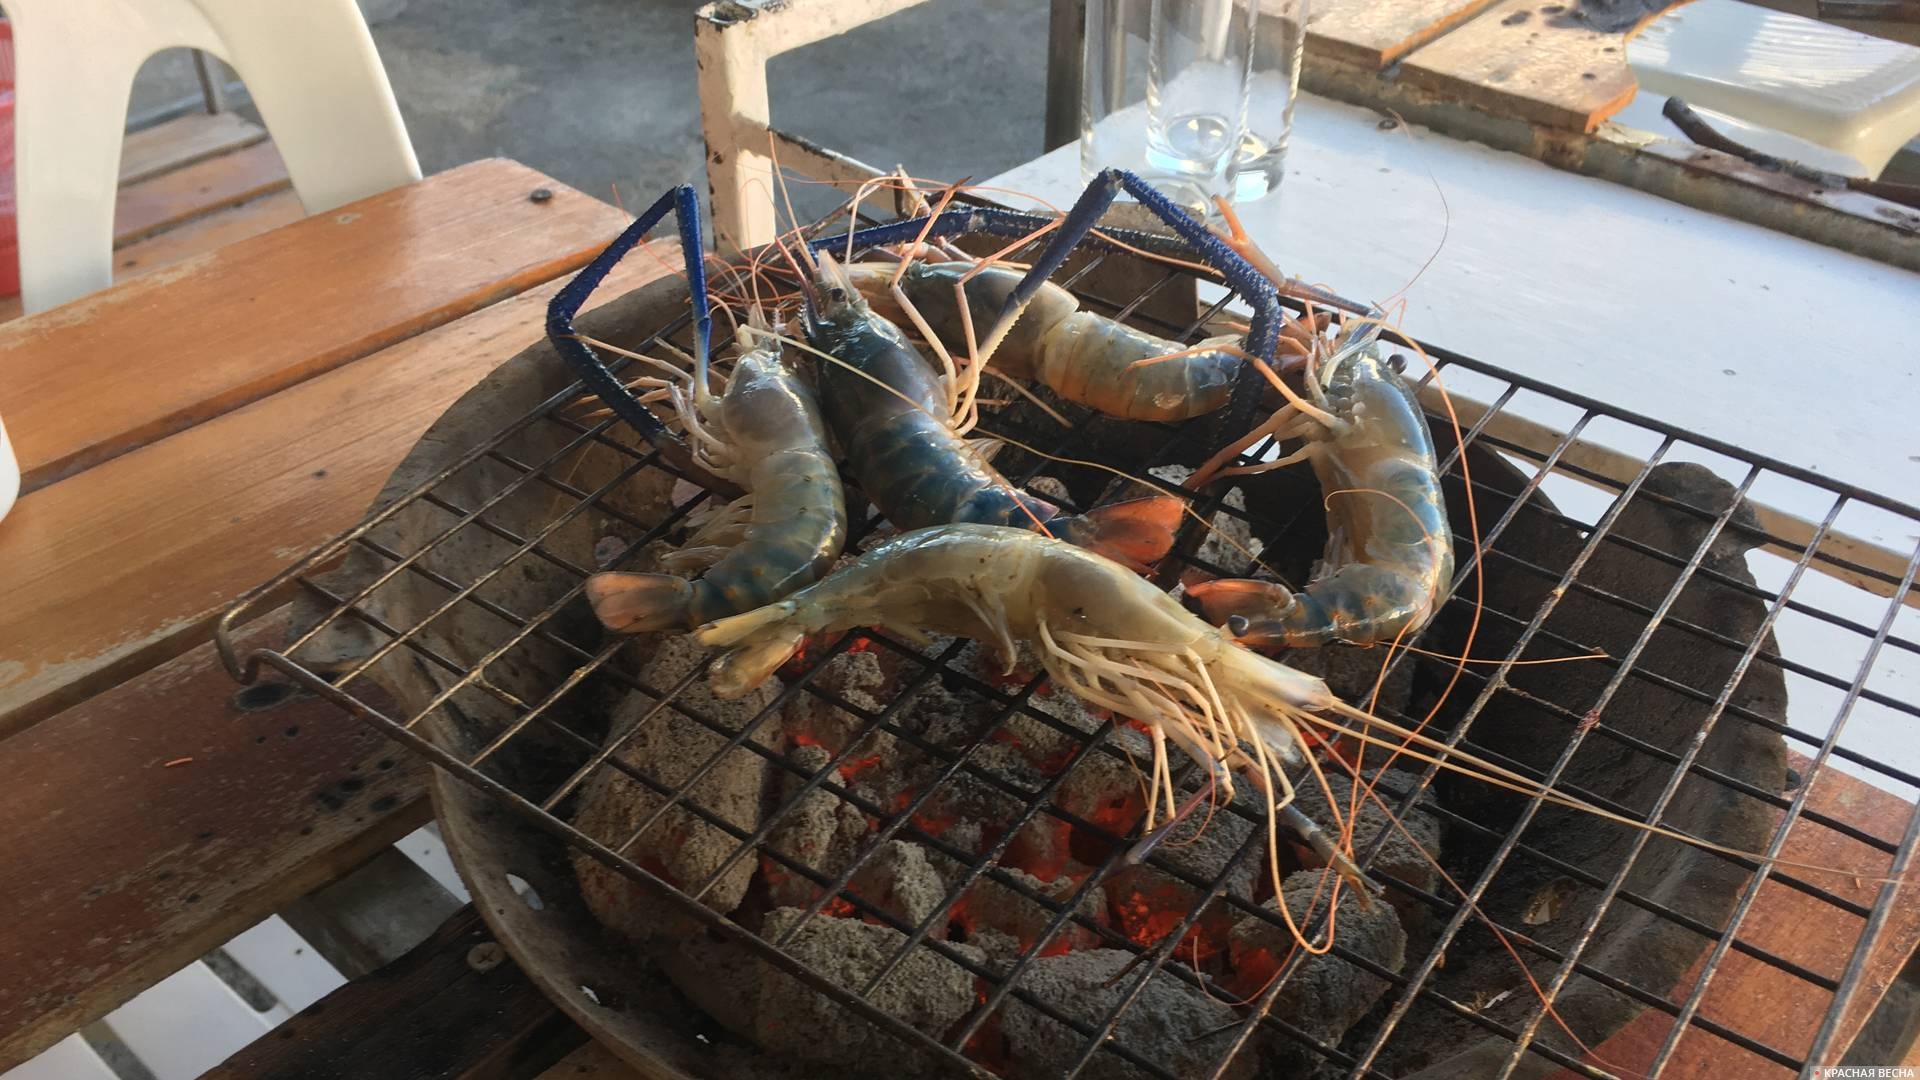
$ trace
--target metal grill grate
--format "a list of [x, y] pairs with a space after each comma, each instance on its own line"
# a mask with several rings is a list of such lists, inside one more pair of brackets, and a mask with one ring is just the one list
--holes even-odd
[[[591, 567], [557, 549], [556, 536], [589, 511], [622, 521], [633, 535], [611, 564], [672, 533], [703, 501], [696, 496], [657, 521], [631, 515], [611, 494], [668, 468], [654, 454], [622, 442], [612, 420], [579, 420], [572, 388], [517, 417], [243, 602], [221, 622], [219, 644], [236, 675], [252, 679], [262, 662], [346, 708], [549, 833], [668, 898], [684, 913], [915, 1046], [979, 1072], [960, 1052], [1011, 1001], [1049, 1017], [1082, 1040], [1069, 1076], [1110, 1055], [1151, 1076], [1176, 1074], [1112, 1036], [1157, 977], [1212, 989], [1174, 950], [1209, 905], [1274, 920], [1226, 886], [1235, 866], [1265, 854], [1258, 830], [1216, 876], [1198, 877], [1156, 855], [1149, 861], [1207, 898], [1150, 948], [1081, 913], [1080, 900], [1117, 870], [1125, 844], [1116, 842], [1072, 897], [1046, 896], [1005, 871], [1001, 858], [1020, 829], [1043, 815], [1114, 842], [1120, 837], [1053, 804], [1056, 789], [1093, 754], [1117, 754], [1111, 722], [1089, 733], [1034, 705], [1042, 679], [1002, 688], [961, 669], [957, 642], [931, 653], [874, 632], [851, 632], [821, 649], [745, 727], [732, 727], [681, 700], [701, 672], [664, 687], [647, 685], [621, 642], [584, 639], [567, 621]], [[1702, 784], [1769, 814], [1763, 852], [1778, 857], [1794, 830], [1825, 829], [1869, 880], [1850, 889], [1816, 871], [1719, 853], [1699, 856], [1742, 871], [1725, 922], [1699, 918], [1630, 877], [1650, 838], [1635, 833], [1616, 864], [1590, 865], [1554, 852], [1530, 826], [1545, 804], [1533, 796], [1495, 819], [1451, 798], [1421, 803], [1478, 854], [1457, 882], [1468, 894], [1384, 881], [1395, 900], [1429, 911], [1433, 933], [1397, 972], [1335, 943], [1332, 954], [1390, 984], [1381, 1007], [1336, 1047], [1276, 1008], [1304, 957], [1296, 954], [1232, 1029], [1217, 1033], [1210, 1076], [1223, 1077], [1255, 1037], [1278, 1031], [1337, 1073], [1386, 1077], [1415, 1010], [1455, 1017], [1504, 1047], [1484, 1076], [1543, 1061], [1585, 1077], [1611, 1074], [1552, 1035], [1556, 1023], [1536, 1001], [1515, 1013], [1451, 996], [1442, 985], [1448, 951], [1484, 927], [1490, 893], [1520, 864], [1597, 890], [1583, 930], [1550, 945], [1525, 919], [1500, 922], [1549, 1001], [1583, 980], [1672, 1019], [1639, 1071], [1656, 1076], [1674, 1060], [1687, 1030], [1703, 1031], [1782, 1071], [1833, 1061], [1851, 1034], [1849, 1000], [1883, 964], [1876, 942], [1898, 912], [1895, 889], [1872, 881], [1907, 874], [1920, 817], [1864, 824], [1809, 805], [1819, 778], [1842, 769], [1912, 799], [1920, 778], [1844, 731], [1909, 730], [1920, 709], [1903, 698], [1898, 680], [1920, 669], [1913, 585], [1920, 551], [1894, 557], [1852, 536], [1911, 538], [1920, 510], [1432, 346], [1424, 347], [1451, 390], [1481, 403], [1460, 408], [1465, 447], [1513, 469], [1517, 484], [1475, 476], [1472, 497], [1499, 509], [1479, 521], [1487, 578], [1528, 582], [1533, 605], [1483, 610], [1482, 663], [1464, 668], [1442, 727], [1447, 742], [1633, 819], [1657, 819], [1686, 784]], [[819, 887], [806, 919], [835, 903], [906, 935], [905, 944], [862, 986], [842, 986], [786, 951], [802, 922], [766, 940], [698, 902], [736, 860], [768, 859]], [[564, 820], [569, 798], [609, 769], [664, 799], [634, 836], [679, 808], [734, 839], [732, 858], [704, 881], [674, 885]], [[689, 777], [670, 785], [630, 767], [568, 715], [577, 689], [597, 681], [638, 692], [724, 741]], [[1812, 766], [1783, 792], [1700, 756], [1705, 737], [1670, 747], [1610, 721], [1609, 704], [1646, 687], [1699, 704], [1709, 726], [1749, 726], [1802, 751]], [[1064, 1013], [1021, 983], [1028, 965], [1069, 928], [1143, 956], [1097, 1023]], [[992, 970], [941, 939], [949, 907], [981, 878], [996, 881], [1049, 913], [1038, 939], [1006, 970]], [[981, 980], [983, 999], [948, 1031], [925, 1035], [873, 1004], [873, 990], [915, 951], [932, 951]], [[865, 862], [891, 838], [910, 838], [964, 868], [940, 908], [914, 926], [848, 887]], [[854, 864], [830, 875], [767, 846], [769, 833], [811, 791], [825, 791], [879, 823]], [[1816, 1031], [1737, 1028], [1714, 1018], [1711, 981], [1733, 954], [1760, 967], [1803, 998], [1831, 999]], [[1630, 911], [1689, 937], [1704, 972], [1679, 988], [1643, 986], [1639, 971], [1610, 969], [1588, 952], [1605, 917]], [[1521, 675], [1523, 660], [1588, 652], [1553, 620], [1570, 596], [1627, 621], [1626, 647], [1587, 665], [1597, 697], [1561, 701]], [[1821, 918], [1859, 926], [1845, 959], [1784, 954], [1741, 933], [1761, 893], [1783, 888]], [[730, 755], [753, 754], [800, 784], [778, 810], [748, 829], [700, 804], [693, 791]], [[998, 841], [975, 853], [925, 829], [916, 818], [938, 790], [964, 776], [1020, 806]], [[758, 738], [802, 694], [857, 717], [858, 733], [819, 770], [805, 770]], [[1014, 716], [1049, 728], [1075, 747], [1064, 765], [1035, 790], [1012, 783], [974, 758]], [[880, 737], [925, 757], [939, 776], [903, 806], [876, 805], [843, 780], [839, 768]], [[901, 722], [917, 690], [938, 680], [995, 703], [996, 716], [968, 746], [942, 746]], [[1748, 517], [1735, 502], [1714, 513], [1642, 489], [1661, 461], [1702, 460], [1754, 502], [1815, 510]], [[1077, 288], [1108, 263], [1141, 273], [1126, 256], [1097, 257], [1062, 278], [1091, 307], [1192, 341], [1225, 310], [1225, 297], [1189, 326], [1170, 326], [1145, 314], [1160, 290], [1184, 284], [1181, 272], [1153, 269], [1146, 286], [1115, 300]], [[853, 648], [880, 648], [912, 671], [904, 690], [874, 710], [814, 685], [820, 668]], [[1642, 762], [1660, 779], [1653, 805], [1625, 805], [1571, 783], [1566, 766], [1587, 743]], [[292, 587], [320, 617], [287, 647], [236, 657], [228, 631]], [[1311, 474], [1281, 476], [1298, 497], [1237, 509], [1216, 500], [1197, 509], [1241, 517], [1262, 537], [1317, 530], [1321, 506]], [[981, 426], [1071, 459], [1090, 455], [1100, 422], [1078, 412], [1073, 430], [1046, 427], [1034, 410], [1009, 406]], [[1699, 520], [1691, 550], [1671, 551], [1616, 531], [1623, 510], [1637, 497]], [[512, 718], [469, 753], [439, 744], [422, 729], [432, 715], [483, 699]], [[1479, 737], [1482, 715], [1517, 701], [1557, 733], [1534, 760]], [[1708, 587], [1765, 607], [1758, 631], [1736, 637], [1683, 615], [1688, 588]], [[522, 697], [489, 676], [516, 649], [553, 649], [570, 666], [537, 701]], [[1132, 427], [1130, 470], [1196, 457], [1204, 423], [1177, 426]], [[1726, 677], [1701, 686], [1648, 662], [1678, 636], [1727, 653]], [[435, 671], [443, 689], [422, 707], [396, 709], [375, 679], [389, 655]], [[491, 596], [492, 583], [531, 564], [570, 583], [540, 611], [518, 611]], [[498, 638], [477, 655], [458, 655], [432, 642], [434, 621], [456, 611], [487, 614]], [[1591, 567], [1624, 551], [1666, 570], [1648, 600], [1596, 579]], [[573, 755], [559, 781], [531, 787], [504, 765], [532, 741]], [[1476, 572], [1465, 518], [1453, 514], [1461, 554], [1454, 595], [1436, 627], [1472, 614]], [[377, 597], [404, 582], [439, 589], [439, 602], [404, 626], [388, 621]], [[1778, 669], [1792, 706], [1774, 715], [1735, 692], [1755, 668]], [[383, 537], [383, 526], [417, 507], [431, 507], [446, 524], [405, 548]], [[1404, 812], [1446, 776], [1433, 765], [1380, 788]], [[372, 649], [344, 663], [317, 654], [325, 634], [351, 622]], [[1536, 560], [1514, 537], [1548, 527], [1571, 540], [1570, 558]], [[553, 496], [546, 520], [507, 523], [497, 508], [536, 489]], [[478, 502], [449, 493], [449, 478], [480, 467], [501, 477], [493, 494]], [[1467, 496], [1445, 413], [1430, 416], [1454, 498]], [[448, 553], [476, 530], [506, 554], [466, 567]], [[1714, 556], [1716, 541], [1754, 547], [1755, 585]], [[573, 463], [587, 449], [620, 462], [602, 482], [578, 485]], [[1063, 471], [1042, 458], [1017, 453], [1002, 462], [1015, 482]], [[515, 456], [516, 436], [543, 427], [559, 449], [536, 461]], [[364, 569], [348, 587], [321, 573], [345, 555]], [[683, 319], [657, 328], [660, 338], [685, 337]], [[1187, 544], [1182, 564], [1216, 573]], [[1384, 833], [1358, 857], [1367, 866], [1387, 840]], [[1098, 485], [1093, 501], [1120, 496], [1119, 484]], [[1422, 400], [1438, 404], [1428, 376]]]

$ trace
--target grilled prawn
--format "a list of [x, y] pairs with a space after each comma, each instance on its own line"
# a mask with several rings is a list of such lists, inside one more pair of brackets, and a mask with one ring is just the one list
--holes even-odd
[[1224, 453], [1193, 478], [1271, 468], [1303, 458], [1312, 463], [1328, 508], [1329, 543], [1316, 576], [1298, 593], [1272, 581], [1226, 578], [1187, 587], [1187, 593], [1211, 622], [1224, 625], [1237, 640], [1254, 647], [1313, 647], [1337, 640], [1369, 645], [1416, 632], [1435, 612], [1441, 591], [1450, 583], [1454, 564], [1451, 536], [1431, 435], [1415, 394], [1372, 343], [1338, 353], [1323, 369], [1325, 387], [1310, 379], [1309, 392], [1316, 400], [1290, 403], [1253, 434], [1306, 440], [1302, 449], [1286, 458], [1241, 470], [1213, 472]]
[[589, 577], [584, 590], [596, 614], [610, 630], [636, 632], [691, 627], [768, 603], [816, 580], [834, 561], [846, 541], [847, 521], [843, 489], [828, 446], [825, 427], [812, 391], [782, 357], [781, 338], [756, 313], [738, 332], [741, 349], [723, 396], [711, 393], [703, 356], [696, 351], [694, 375], [687, 384], [666, 387], [686, 425], [696, 460], [714, 474], [737, 484], [748, 493], [709, 519], [683, 549], [660, 560], [667, 569], [707, 571], [694, 582], [671, 574], [601, 573]]
[[903, 530], [960, 522], [1037, 529], [1135, 565], [1154, 563], [1168, 553], [1182, 510], [1181, 501], [1165, 496], [1103, 506], [1083, 515], [1069, 516], [1054, 504], [1018, 490], [974, 451], [954, 428], [951, 401], [939, 375], [895, 325], [875, 313], [833, 257], [822, 250], [807, 313], [806, 337], [827, 359], [820, 365], [819, 382], [826, 417], [863, 491], [892, 523]]
[[[1011, 673], [1018, 639], [1032, 643], [1053, 681], [1084, 699], [1147, 724], [1156, 752], [1147, 819], [1176, 815], [1164, 744], [1169, 739], [1214, 774], [1218, 766], [1243, 773], [1284, 811], [1293, 793], [1283, 766], [1304, 764], [1299, 727], [1311, 712], [1328, 711], [1366, 718], [1333, 695], [1321, 680], [1244, 649], [1148, 582], [1108, 559], [1056, 540], [997, 526], [954, 524], [910, 532], [883, 543], [832, 575], [778, 603], [705, 625], [694, 634], [701, 644], [729, 649], [710, 669], [711, 687], [722, 697], [738, 697], [758, 685], [799, 648], [806, 636], [874, 625], [917, 640], [930, 631], [970, 637], [993, 645]], [[1307, 820], [1297, 813], [1275, 815], [1297, 829]], [[1308, 833], [1315, 847], [1332, 854], [1323, 836]]]

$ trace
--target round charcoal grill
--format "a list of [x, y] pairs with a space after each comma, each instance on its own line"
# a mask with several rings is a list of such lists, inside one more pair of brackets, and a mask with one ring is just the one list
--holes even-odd
[[[575, 861], [596, 859], [689, 926], [730, 964], [782, 973], [931, 1066], [991, 1075], [962, 1052], [998, 1011], [1035, 1009], [1075, 1042], [1059, 1074], [1238, 1077], [1255, 1058], [1320, 1075], [1459, 1077], [1611, 1074], [1585, 1053], [1648, 1009], [1681, 1020], [1633, 1069], [1658, 1073], [1692, 1032], [1707, 1032], [1745, 1060], [1784, 1075], [1844, 1044], [1842, 1013], [1891, 906], [1891, 892], [1839, 895], [1825, 876], [1775, 866], [1765, 876], [1866, 925], [1843, 969], [1818, 971], [1737, 937], [1762, 879], [1754, 861], [1679, 844], [1414, 763], [1379, 789], [1402, 812], [1420, 806], [1445, 828], [1447, 885], [1386, 880], [1387, 897], [1417, 925], [1402, 965], [1389, 969], [1336, 943], [1333, 956], [1382, 982], [1385, 996], [1349, 1030], [1329, 1034], [1282, 1004], [1305, 959], [1291, 957], [1274, 980], [1175, 1068], [1127, 1037], [1161, 979], [1198, 985], [1173, 949], [1200, 910], [1151, 947], [1115, 942], [1141, 954], [1097, 1016], [1062, 1011], [1019, 980], [1032, 955], [996, 972], [941, 939], [942, 914], [912, 926], [846, 887], [857, 866], [835, 876], [766, 850], [771, 821], [744, 824], [701, 804], [702, 780], [739, 759], [857, 806], [882, 832], [939, 846], [906, 808], [869, 805], [834, 771], [877, 733], [914, 745], [942, 777], [1006, 783], [971, 759], [1010, 716], [1060, 725], [1032, 705], [1036, 685], [983, 685], [953, 657], [858, 631], [818, 648], [766, 708], [729, 722], [686, 704], [700, 672], [657, 686], [640, 676], [659, 641], [605, 639], [578, 596], [585, 575], [676, 536], [701, 500], [630, 432], [581, 408], [570, 373], [544, 342], [509, 361], [452, 407], [397, 470], [368, 520], [265, 586], [222, 621], [220, 642], [237, 675], [268, 664], [377, 726], [435, 763], [433, 797], [447, 840], [482, 913], [527, 972], [582, 1025], [650, 1076], [790, 1077], [820, 1070], [765, 1051], [716, 1022], [646, 954], [601, 925], [582, 902]], [[1466, 411], [1464, 454], [1442, 415], [1433, 419], [1461, 554], [1456, 594], [1420, 641], [1430, 652], [1489, 658], [1462, 671], [1427, 729], [1460, 747], [1610, 810], [1746, 851], [1766, 851], [1803, 817], [1844, 833], [1897, 877], [1911, 860], [1914, 827], [1889, 840], [1811, 811], [1786, 770], [1786, 738], [1825, 763], [1880, 649], [1920, 650], [1890, 629], [1916, 569], [1843, 562], [1823, 548], [1845, 506], [1858, 503], [1920, 518], [1908, 508], [1432, 348], [1444, 379], [1473, 382], [1491, 406]], [[714, 882], [674, 884], [573, 824], [583, 791], [610, 771], [649, 787], [656, 801], [728, 837], [734, 862], [766, 858], [819, 887], [811, 914], [836, 903], [907, 936], [888, 968], [924, 951], [979, 978], [982, 998], [956, 1025], [926, 1033], [890, 1014], [874, 995], [699, 902]], [[916, 744], [905, 695], [870, 708], [834, 700], [859, 719], [860, 737], [812, 771], [767, 744], [789, 702], [821, 691], [813, 672], [853, 648], [882, 648], [924, 682], [968, 684], [1000, 708], [973, 746]], [[1876, 623], [1831, 615], [1870, 642], [1859, 672], [1827, 679], [1852, 689], [1823, 731], [1788, 726], [1783, 670], [1812, 670], [1781, 656], [1771, 630], [1804, 572], [1837, 566], [1885, 613]], [[1019, 404], [989, 415], [982, 431], [1133, 473], [1201, 460], [1216, 437], [1201, 420], [1182, 427], [1119, 424], [1069, 407], [1070, 430]], [[1691, 966], [1721, 964], [1734, 951], [1834, 1003], [1817, 1032], [1735, 1030], [1700, 1009], [1704, 983], [1673, 989]], [[1162, 316], [1194, 309], [1190, 277], [1121, 255], [1071, 264], [1061, 278], [1092, 308], [1195, 340], [1226, 301], [1186, 326]], [[1290, 468], [1241, 485], [1243, 506], [1198, 506], [1242, 519], [1284, 573], [1303, 578], [1326, 535], [1312, 473]], [[639, 700], [699, 732], [713, 750], [675, 784], [628, 768], [606, 739], [614, 702]], [[685, 286], [670, 277], [583, 316], [584, 333], [637, 351], [685, 332]], [[1739, 496], [1769, 474], [1822, 487], [1835, 504], [1809, 536], [1768, 527]], [[282, 649], [235, 657], [226, 630], [289, 581], [299, 586], [295, 635]], [[996, 462], [1017, 483], [1047, 474], [1082, 508], [1129, 494], [1108, 472], [1061, 466], [1009, 447]], [[979, 879], [1020, 891], [1048, 914], [1035, 954], [1061, 933], [1099, 930], [1067, 901], [1031, 891], [992, 852], [968, 866], [949, 903]], [[1598, 468], [1575, 434], [1601, 416], [1654, 436], [1659, 447], [1623, 477]], [[1456, 673], [1448, 661], [1403, 653], [1392, 661], [1410, 691], [1397, 722], [1419, 723]], [[1599, 485], [1617, 496], [1590, 519], [1561, 511], [1540, 489], [1554, 472]], [[1575, 435], [1544, 437], [1504, 409], [1519, 392], [1572, 407]], [[1744, 560], [1759, 546], [1793, 564], [1785, 590], [1757, 588]], [[1117, 749], [1113, 725], [1061, 733], [1077, 742], [1066, 769]], [[1015, 796], [1019, 823], [1071, 816], [1049, 801], [1053, 782]], [[1241, 918], [1261, 909], [1228, 893], [1225, 877], [1188, 883]], [[1484, 584], [1473, 577], [1464, 460], [1483, 543]], [[1679, 461], [1693, 447], [1740, 468], [1726, 479]], [[1516, 661], [1598, 654], [1603, 658], [1534, 667]], [[1185, 565], [1209, 571], [1192, 534]], [[1554, 1004], [1548, 1016], [1515, 959]]]

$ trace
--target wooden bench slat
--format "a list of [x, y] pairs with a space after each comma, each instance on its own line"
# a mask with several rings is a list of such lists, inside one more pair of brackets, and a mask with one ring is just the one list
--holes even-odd
[[272, 143], [263, 141], [231, 152], [209, 157], [122, 186], [115, 203], [115, 247], [132, 243], [200, 216], [291, 185], [283, 160]]
[[[0, 327], [0, 406], [21, 461], [26, 493], [569, 272], [609, 241], [628, 220], [623, 213], [508, 160], [474, 163], [232, 245], [169, 269]], [[544, 186], [553, 196], [536, 204], [528, 194]]]
[[472, 963], [477, 946], [500, 950], [484, 923], [470, 905], [447, 922], [435, 935], [397, 961], [334, 992], [203, 1076], [202, 1080], [252, 1080], [301, 1077], [432, 1077], [436, 1080], [476, 1080], [532, 1074], [578, 1046], [586, 1035], [540, 993], [502, 949], [493, 965]]
[[1503, 0], [1479, 13], [1473, 20], [1410, 54], [1400, 76], [1406, 83], [1491, 114], [1555, 128], [1590, 133], [1605, 119], [1630, 103], [1638, 87], [1626, 63], [1626, 32], [1600, 32], [1577, 21], [1572, 14], [1576, 5], [1548, 3], [1543, 0]]
[[214, 213], [117, 250], [114, 256], [114, 277], [117, 284], [216, 250], [222, 247], [301, 220], [306, 214], [296, 194], [289, 188]]
[[265, 129], [234, 112], [195, 113], [179, 117], [127, 135], [123, 142], [119, 180], [122, 185], [132, 184], [204, 159], [253, 145], [267, 138]]
[[[243, 593], [269, 578], [313, 547], [357, 522], [391, 471], [430, 423], [485, 373], [541, 337], [545, 304], [562, 283], [557, 280], [21, 498], [0, 531], [0, 634], [0, 738], [204, 640], [212, 620]], [[665, 272], [660, 261], [642, 256], [626, 260], [607, 283], [608, 298]]]
[[1376, 72], [1484, 10], [1497, 0], [1406, 0], [1386, 5], [1368, 0], [1321, 0], [1311, 5], [1306, 49], [1318, 59], [1329, 59]]
[[597, 1041], [590, 1041], [539, 1075], [537, 1080], [645, 1080], [644, 1075]]
[[[0, 767], [10, 779], [0, 796], [0, 970], [0, 1071], [34, 1055], [287, 904], [377, 853], [426, 819], [424, 765], [330, 703], [307, 695], [254, 692], [243, 700], [209, 643], [0, 744]], [[278, 615], [257, 621], [242, 637], [248, 648], [278, 642], [284, 624]]]

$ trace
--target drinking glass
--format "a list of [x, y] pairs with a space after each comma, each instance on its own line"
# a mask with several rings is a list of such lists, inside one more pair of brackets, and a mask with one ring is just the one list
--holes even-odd
[[1245, 128], [1232, 163], [1228, 167], [1231, 196], [1235, 202], [1254, 201], [1276, 192], [1282, 181], [1301, 69], [1309, 0], [1247, 0], [1257, 7]]
[[1253, 39], [1252, 24], [1258, 0], [1087, 0], [1085, 53], [1083, 69], [1082, 170], [1088, 180], [1103, 168], [1122, 167], [1141, 173], [1180, 203], [1204, 207], [1214, 195], [1229, 194], [1228, 172], [1243, 137]]

